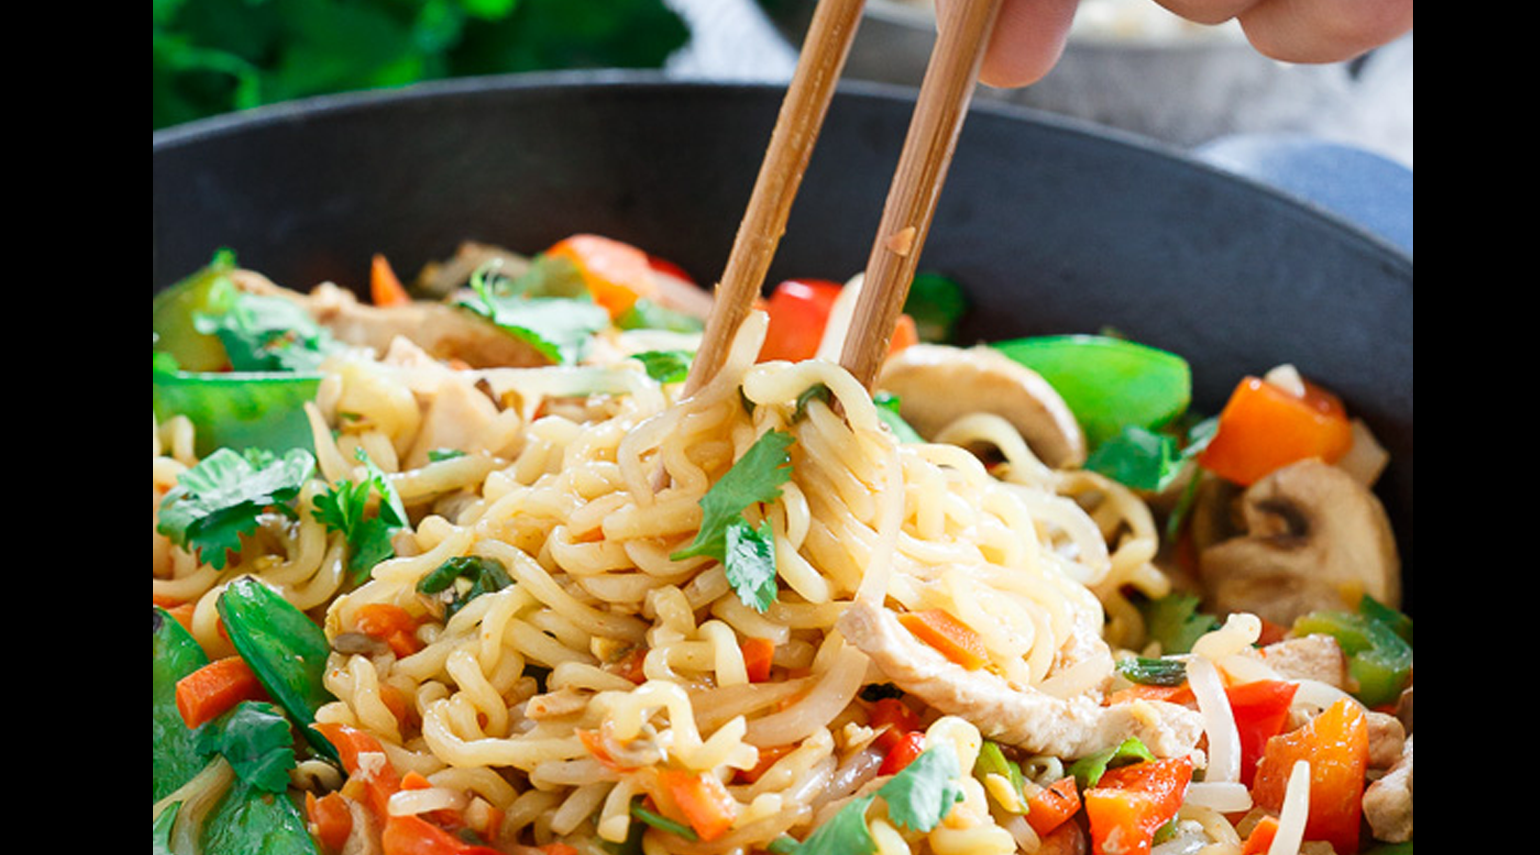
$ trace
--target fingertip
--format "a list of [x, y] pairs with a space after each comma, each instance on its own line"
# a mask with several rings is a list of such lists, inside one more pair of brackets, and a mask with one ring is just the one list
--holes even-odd
[[[1079, 0], [1002, 0], [981, 65], [979, 79], [986, 85], [997, 88], [1017, 88], [1035, 83], [1048, 74], [1061, 57]], [[940, 5], [959, 0], [937, 0]]]

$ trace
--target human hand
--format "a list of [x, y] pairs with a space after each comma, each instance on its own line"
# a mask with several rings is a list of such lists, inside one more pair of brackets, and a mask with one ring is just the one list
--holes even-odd
[[[1261, 54], [1282, 61], [1300, 63], [1324, 63], [1348, 60], [1403, 35], [1413, 27], [1413, 0], [1153, 0], [1179, 16], [1202, 24], [1217, 24], [1236, 18], [1249, 41]], [[1044, 77], [1060, 59], [1079, 0], [1003, 0], [979, 76], [986, 85], [1005, 88], [1029, 85]], [[938, 19], [945, 22], [947, 9], [958, 3], [974, 0], [937, 0]]]

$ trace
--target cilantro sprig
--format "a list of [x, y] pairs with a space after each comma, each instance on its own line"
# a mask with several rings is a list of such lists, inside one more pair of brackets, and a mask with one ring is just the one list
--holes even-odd
[[792, 470], [788, 449], [796, 440], [788, 432], [772, 430], [762, 435], [699, 501], [704, 513], [701, 526], [692, 544], [670, 556], [676, 561], [699, 556], [711, 556], [723, 564], [729, 582], [742, 602], [763, 614], [778, 595], [773, 537], [767, 520], [756, 527], [745, 518], [744, 511], [756, 504], [773, 502], [782, 495], [780, 487], [790, 479]]
[[[390, 539], [408, 525], [408, 517], [402, 501], [386, 475], [360, 448], [355, 454], [366, 470], [366, 477], [357, 482], [344, 479], [315, 497], [313, 516], [330, 530], [343, 532], [349, 546], [349, 569], [356, 579], [366, 574], [377, 564], [396, 555]], [[377, 504], [370, 501], [375, 495], [379, 496]], [[375, 513], [370, 513], [371, 503]]]
[[221, 448], [181, 474], [175, 487], [162, 500], [157, 530], [177, 545], [198, 555], [201, 560], [218, 569], [224, 569], [232, 553], [240, 553], [242, 537], [256, 531], [261, 514], [273, 509], [292, 517], [296, 515], [291, 504], [315, 469], [315, 458], [307, 451], [295, 448], [281, 457], [262, 449], [247, 449], [244, 453]]
[[827, 822], [820, 826], [804, 841], [797, 843], [784, 838], [772, 845], [771, 850], [779, 855], [870, 855], [878, 849], [867, 824], [866, 813], [877, 798], [886, 803], [889, 820], [910, 831], [928, 832], [941, 822], [954, 805], [965, 798], [958, 780], [961, 773], [959, 760], [954, 749], [943, 743], [926, 750], [874, 792], [850, 801]]

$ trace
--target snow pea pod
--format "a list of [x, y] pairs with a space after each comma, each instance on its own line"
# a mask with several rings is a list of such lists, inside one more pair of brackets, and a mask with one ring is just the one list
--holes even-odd
[[1295, 635], [1323, 634], [1335, 637], [1347, 658], [1349, 676], [1358, 684], [1353, 694], [1367, 706], [1375, 707], [1394, 702], [1411, 677], [1414, 650], [1392, 627], [1372, 617], [1359, 613], [1320, 611], [1301, 616], [1291, 628]]
[[317, 708], [333, 699], [324, 685], [323, 677], [330, 649], [323, 631], [317, 624], [274, 589], [250, 577], [242, 577], [230, 583], [217, 600], [217, 610], [233, 646], [246, 661], [270, 695], [301, 728], [313, 746], [329, 756], [335, 756], [331, 745], [312, 728]]
[[186, 629], [159, 606], [152, 607], [152, 801], [158, 801], [184, 784], [204, 768], [209, 756], [197, 748], [195, 732], [187, 727], [178, 710], [175, 699], [176, 685], [180, 679], [208, 663], [208, 658], [199, 644]]
[[223, 446], [237, 450], [256, 447], [280, 453], [295, 448], [312, 449], [313, 443], [311, 428], [302, 406], [315, 397], [321, 377], [313, 373], [213, 372], [155, 371], [153, 377], [153, 413], [160, 420], [181, 414], [191, 420], [196, 428], [196, 452], [202, 457]]
[[1184, 414], [1191, 402], [1191, 373], [1189, 364], [1179, 356], [1160, 349], [1109, 336], [1087, 335], [1061, 335], [1017, 339], [996, 343], [996, 349], [1038, 373], [1059, 393], [1080, 423], [1091, 449], [1133, 427], [1154, 431]]

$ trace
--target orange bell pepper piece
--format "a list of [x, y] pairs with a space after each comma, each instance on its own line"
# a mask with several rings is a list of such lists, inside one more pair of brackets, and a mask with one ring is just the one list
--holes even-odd
[[1217, 431], [1197, 458], [1200, 465], [1219, 476], [1242, 485], [1251, 485], [1280, 467], [1314, 457], [1331, 464], [1342, 458], [1354, 444], [1352, 427], [1341, 402], [1332, 393], [1307, 382], [1302, 397], [1260, 378], [1248, 376], [1239, 383], [1219, 416]]
[[1190, 758], [1179, 757], [1162, 760], [1146, 761], [1112, 769], [1103, 774], [1095, 787], [1088, 788], [1082, 796], [1089, 825], [1093, 854], [1098, 855], [1149, 855], [1155, 832], [1175, 815], [1181, 806], [1193, 769]]
[[1369, 743], [1367, 716], [1361, 706], [1349, 700], [1340, 700], [1301, 728], [1269, 739], [1257, 768], [1253, 796], [1258, 806], [1275, 812], [1281, 809], [1289, 774], [1297, 761], [1304, 760], [1311, 764], [1310, 809], [1304, 836], [1306, 840], [1328, 841], [1339, 852], [1356, 852], [1359, 844], [1363, 794], [1368, 763]]
[[646, 252], [625, 242], [594, 234], [576, 234], [557, 242], [543, 253], [549, 257], [564, 258], [575, 263], [595, 303], [605, 308], [612, 318], [618, 318], [632, 307], [638, 299], [654, 297], [657, 289], [653, 276], [654, 265]]

